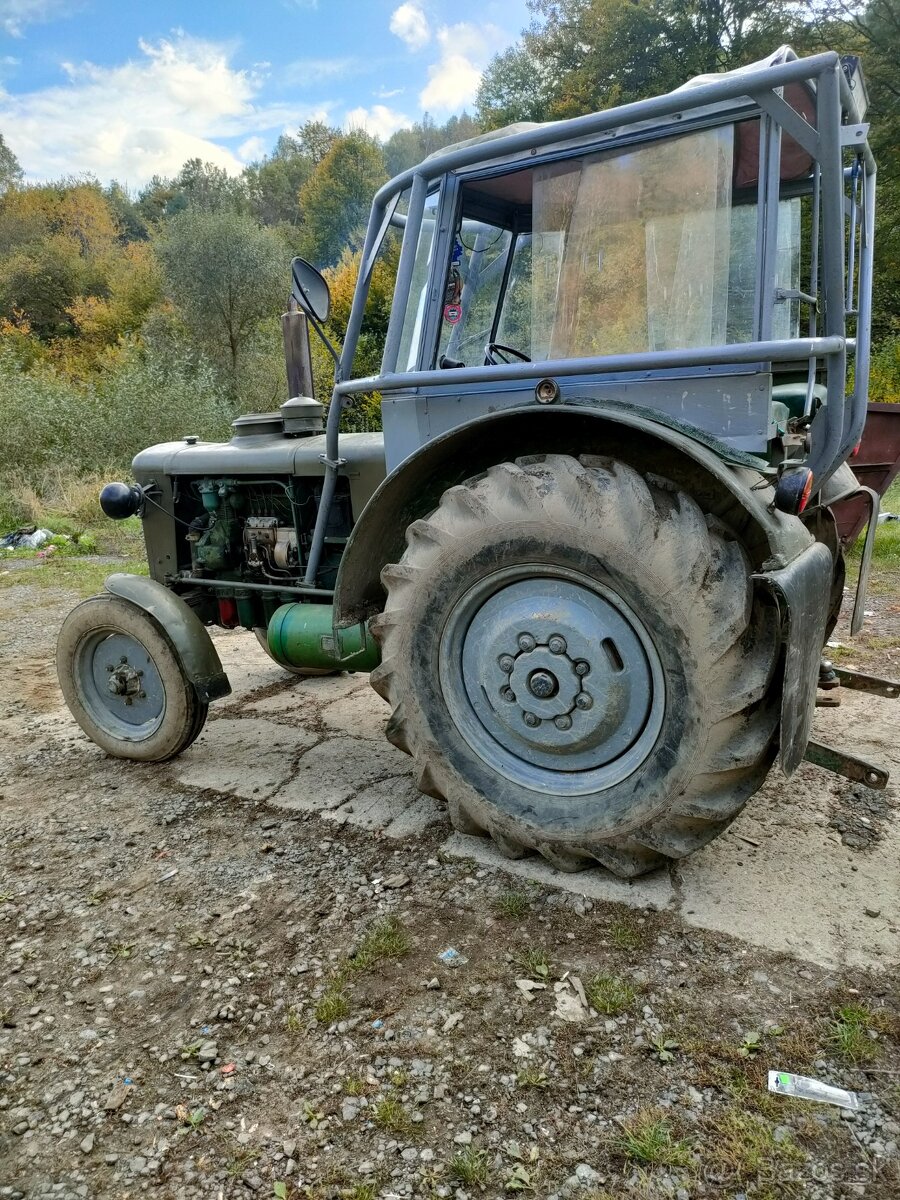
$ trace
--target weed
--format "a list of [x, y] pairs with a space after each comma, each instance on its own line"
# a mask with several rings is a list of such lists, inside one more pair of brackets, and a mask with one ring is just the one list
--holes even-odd
[[635, 989], [626, 981], [619, 977], [598, 974], [590, 980], [586, 988], [586, 993], [589, 1003], [598, 1013], [610, 1016], [619, 1014], [631, 1006], [635, 998]]
[[671, 1123], [658, 1110], [644, 1109], [621, 1123], [622, 1133], [616, 1140], [613, 1148], [621, 1156], [638, 1162], [671, 1167], [683, 1167], [691, 1164], [691, 1154], [688, 1142], [674, 1138]]
[[870, 1061], [876, 1057], [880, 1049], [878, 1045], [869, 1035], [869, 1030], [877, 1024], [877, 1017], [862, 1005], [848, 1004], [837, 1010], [829, 1028], [828, 1041], [842, 1057], [856, 1063]]
[[325, 1119], [325, 1114], [320, 1110], [310, 1101], [305, 1101], [300, 1115], [303, 1122], [309, 1125], [312, 1129], [316, 1129]]
[[410, 939], [400, 920], [392, 915], [376, 923], [362, 938], [353, 955], [348, 961], [349, 969], [356, 971], [366, 971], [383, 961], [404, 957], [410, 951]]
[[100, 563], [87, 559], [60, 557], [51, 557], [43, 560], [35, 560], [35, 566], [0, 573], [0, 589], [22, 585], [36, 585], [40, 587], [55, 587], [75, 592], [84, 598], [102, 591], [104, 581], [113, 570], [140, 575], [149, 574], [145, 561], [125, 560], [113, 567], [108, 563]]
[[357, 1097], [363, 1095], [366, 1089], [366, 1081], [360, 1077], [351, 1077], [344, 1082], [344, 1091], [348, 1096]]
[[451, 1178], [464, 1185], [484, 1187], [488, 1184], [491, 1175], [490, 1156], [486, 1151], [472, 1146], [466, 1146], [455, 1154], [449, 1165], [449, 1173]]
[[761, 1036], [759, 1033], [754, 1031], [747, 1034], [744, 1038], [738, 1052], [743, 1058], [751, 1058], [755, 1056], [763, 1050]]
[[378, 1184], [370, 1182], [361, 1182], [354, 1185], [347, 1191], [340, 1193], [348, 1200], [377, 1200], [379, 1189]]
[[294, 1034], [302, 1032], [305, 1026], [302, 1014], [296, 1009], [292, 1008], [287, 1011], [285, 1019], [285, 1027], [288, 1032]]
[[547, 1087], [549, 1082], [547, 1074], [538, 1067], [531, 1066], [529, 1067], [524, 1067], [518, 1072], [517, 1079], [518, 1086], [525, 1088], [540, 1088]]
[[530, 911], [531, 903], [529, 896], [521, 891], [510, 890], [500, 894], [494, 905], [497, 915], [505, 919], [520, 920]]
[[673, 1061], [675, 1056], [675, 1052], [681, 1048], [680, 1043], [672, 1039], [659, 1035], [651, 1041], [650, 1049], [651, 1053], [662, 1063], [667, 1063]]
[[643, 935], [633, 922], [622, 920], [612, 922], [609, 932], [610, 940], [618, 949], [632, 951], [639, 949], [643, 942]]
[[275, 1200], [287, 1200], [289, 1194], [288, 1191], [288, 1183], [285, 1181], [273, 1181], [273, 1190], [272, 1194]]
[[177, 1105], [175, 1110], [178, 1120], [184, 1125], [192, 1131], [198, 1131], [205, 1120], [207, 1115], [206, 1110], [202, 1108], [188, 1109], [186, 1105]]
[[113, 961], [119, 958], [126, 959], [130, 958], [134, 948], [134, 944], [120, 943], [115, 943], [110, 946], [110, 951]]
[[530, 1171], [523, 1164], [517, 1164], [504, 1181], [504, 1188], [508, 1191], [535, 1191], [535, 1185]]
[[402, 1069], [395, 1069], [391, 1075], [391, 1081], [394, 1086], [401, 1089], [408, 1081], [408, 1073]]
[[314, 1014], [315, 1018], [320, 1024], [328, 1026], [347, 1017], [350, 1011], [349, 1002], [343, 990], [333, 984], [324, 992], [315, 1005]]
[[186, 1044], [181, 1047], [180, 1052], [181, 1058], [185, 1060], [196, 1058], [203, 1043], [200, 1040], [195, 1042]]
[[409, 1134], [412, 1127], [410, 1115], [404, 1105], [395, 1096], [384, 1096], [376, 1102], [371, 1113], [375, 1122], [383, 1129], [396, 1134]]
[[516, 965], [530, 978], [547, 979], [550, 973], [550, 962], [545, 952], [539, 948], [531, 948], [520, 954], [516, 959]]

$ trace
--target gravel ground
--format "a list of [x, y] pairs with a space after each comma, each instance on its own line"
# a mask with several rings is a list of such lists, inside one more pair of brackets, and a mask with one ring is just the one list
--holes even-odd
[[[687, 1198], [900, 1197], [900, 1018], [896, 953], [881, 957], [882, 968], [833, 969], [685, 924], [679, 912], [602, 902], [445, 855], [443, 818], [407, 838], [268, 804], [266, 789], [191, 787], [182, 767], [139, 768], [107, 758], [82, 737], [61, 706], [51, 664], [56, 628], [74, 599], [68, 592], [22, 585], [0, 591], [0, 856], [0, 911], [5, 967], [0, 984], [0, 1197], [305, 1197], [312, 1198], [469, 1197]], [[862, 863], [898, 821], [894, 795], [840, 785], [830, 793], [831, 836]], [[808, 1074], [859, 1093], [858, 1113], [769, 1095], [768, 1069]], [[264, 659], [216, 721], [247, 721], [247, 704], [281, 703], [287, 684]], [[264, 760], [289, 720], [283, 704], [275, 724], [250, 711]], [[314, 730], [335, 681], [304, 682], [296, 704], [311, 706]]]

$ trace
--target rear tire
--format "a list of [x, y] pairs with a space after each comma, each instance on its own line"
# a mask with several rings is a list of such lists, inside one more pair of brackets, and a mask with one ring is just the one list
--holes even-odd
[[445, 493], [435, 513], [410, 525], [403, 559], [381, 572], [388, 602], [372, 627], [382, 646], [382, 663], [371, 675], [372, 685], [392, 706], [387, 738], [413, 756], [419, 789], [447, 800], [452, 824], [463, 832], [490, 834], [502, 852], [514, 858], [536, 850], [560, 869], [575, 870], [599, 862], [620, 876], [635, 876], [707, 844], [727, 827], [765, 778], [776, 751], [778, 634], [775, 609], [762, 594], [756, 597], [744, 549], [685, 492], [612, 459], [547, 455], [499, 465]]
[[111, 756], [149, 763], [166, 761], [180, 753], [197, 738], [207, 720], [208, 704], [200, 700], [175, 650], [159, 624], [140, 607], [119, 597], [103, 593], [79, 604], [64, 620], [57, 644], [57, 670], [61, 690], [73, 716], [86, 735]]

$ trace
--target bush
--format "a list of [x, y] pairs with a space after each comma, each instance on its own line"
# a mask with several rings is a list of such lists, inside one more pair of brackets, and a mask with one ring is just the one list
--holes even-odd
[[873, 353], [870, 366], [869, 401], [876, 402], [900, 403], [900, 336], [884, 340]]
[[8, 478], [15, 473], [26, 480], [37, 481], [50, 469], [78, 475], [92, 474], [111, 466], [126, 471], [134, 454], [144, 446], [194, 433], [209, 439], [228, 437], [231, 414], [210, 366], [185, 353], [164, 357], [129, 345], [89, 382], [75, 382], [48, 364], [38, 364], [28, 371], [12, 349], [0, 341], [0, 416], [4, 433], [0, 446], [0, 476]]

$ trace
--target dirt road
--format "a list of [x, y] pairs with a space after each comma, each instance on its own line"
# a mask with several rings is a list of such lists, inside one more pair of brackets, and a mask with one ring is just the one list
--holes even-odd
[[[724, 838], [676, 870], [628, 886], [605, 875], [560, 876], [533, 860], [508, 864], [479, 841], [452, 835], [439, 804], [414, 791], [406, 757], [382, 740], [385, 708], [360, 675], [297, 682], [263, 657], [251, 635], [225, 634], [217, 642], [236, 691], [214, 712], [201, 740], [177, 762], [147, 769], [109, 759], [84, 739], [61, 705], [52, 665], [56, 629], [74, 597], [59, 590], [19, 586], [0, 591], [0, 855], [0, 900], [5, 966], [0, 986], [0, 1197], [436, 1197], [740, 1197], [900, 1195], [900, 1017], [898, 1007], [900, 823], [894, 790], [876, 794], [805, 765], [789, 783], [776, 774]], [[900, 770], [892, 702], [854, 695], [817, 716], [817, 734]], [[765, 1075], [770, 1067], [810, 1074], [861, 1093], [857, 1114], [768, 1095]]]

